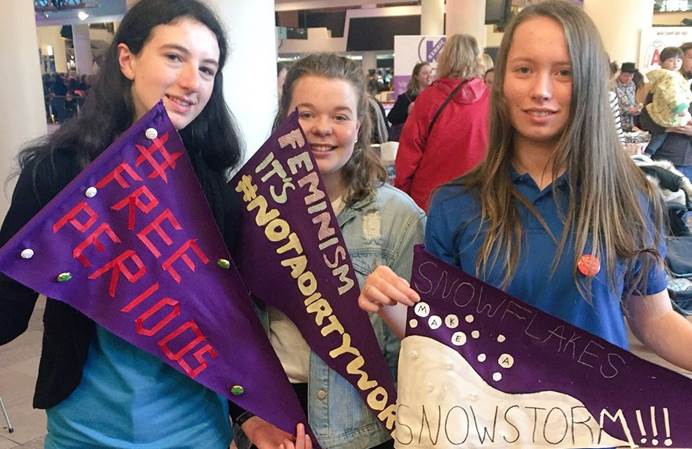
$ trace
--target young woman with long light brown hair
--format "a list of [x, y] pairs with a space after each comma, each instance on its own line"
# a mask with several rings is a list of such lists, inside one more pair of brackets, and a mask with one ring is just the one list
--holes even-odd
[[[477, 169], [438, 190], [432, 200], [426, 230], [426, 250], [520, 299], [626, 349], [628, 343], [624, 317], [640, 340], [662, 357], [686, 369], [692, 369], [692, 353], [685, 349], [692, 341], [692, 325], [672, 310], [662, 260], [664, 253], [662, 208], [653, 188], [620, 148], [607, 99], [608, 60], [595, 26], [582, 9], [567, 1], [548, 1], [525, 8], [506, 29], [500, 50], [492, 94], [490, 139], [487, 159]], [[419, 298], [406, 282], [380, 266], [369, 278], [359, 299], [362, 308], [388, 315], [401, 332], [403, 321], [389, 306], [398, 302], [410, 305]]]

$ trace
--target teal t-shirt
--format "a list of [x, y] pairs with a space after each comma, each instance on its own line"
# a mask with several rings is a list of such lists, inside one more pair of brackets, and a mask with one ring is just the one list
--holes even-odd
[[193, 381], [149, 354], [135, 347], [97, 325], [96, 335], [90, 347], [81, 382], [69, 397], [47, 411], [48, 434], [45, 441], [45, 449], [89, 448], [154, 449], [211, 448], [228, 448], [232, 435], [228, 414], [228, 404], [225, 398]]

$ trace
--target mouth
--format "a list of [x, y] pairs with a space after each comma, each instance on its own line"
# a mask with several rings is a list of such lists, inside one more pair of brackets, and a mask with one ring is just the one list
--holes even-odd
[[181, 107], [182, 108], [189, 108], [195, 105], [197, 103], [194, 101], [190, 100], [183, 97], [166, 94], [166, 98], [170, 100], [173, 103]]
[[557, 113], [558, 112], [554, 110], [542, 109], [527, 109], [529, 110], [524, 110], [525, 113], [533, 117], [541, 118], [546, 117], [553, 115]]
[[310, 145], [313, 152], [320, 153], [326, 153], [334, 150], [338, 147], [336, 146], [327, 144], [319, 143], [311, 143]]

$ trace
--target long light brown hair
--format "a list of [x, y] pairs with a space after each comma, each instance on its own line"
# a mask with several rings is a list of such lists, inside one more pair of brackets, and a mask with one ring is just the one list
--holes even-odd
[[468, 79], [480, 76], [484, 73], [479, 45], [474, 37], [466, 34], [456, 34], [447, 38], [443, 49], [437, 61], [436, 75], [438, 79], [445, 78], [453, 78]]
[[419, 62], [413, 67], [412, 75], [407, 85], [406, 93], [407, 92], [413, 97], [415, 97], [423, 90], [418, 79], [421, 69], [425, 67], [431, 65], [427, 62]]
[[504, 286], [508, 285], [517, 269], [523, 232], [517, 203], [522, 204], [548, 229], [540, 214], [514, 187], [510, 175], [514, 133], [503, 91], [507, 59], [515, 30], [520, 24], [534, 17], [547, 17], [560, 24], [564, 32], [569, 53], [573, 80], [569, 119], [556, 147], [551, 163], [552, 181], [561, 172], [567, 173], [567, 208], [560, 207], [559, 188], [555, 193], [564, 228], [561, 236], [555, 236], [557, 247], [552, 269], [554, 273], [568, 240], [574, 243], [573, 274], [577, 288], [586, 299], [591, 300], [590, 283], [576, 273], [577, 259], [587, 250], [604, 262], [613, 289], [616, 281], [615, 266], [618, 257], [631, 267], [638, 260], [644, 265], [629, 283], [634, 289], [652, 264], [661, 262], [656, 249], [660, 240], [663, 216], [660, 202], [652, 187], [619, 145], [608, 101], [608, 60], [596, 27], [582, 9], [567, 1], [555, 0], [532, 5], [522, 10], [505, 30], [496, 65], [496, 77], [492, 89], [490, 137], [487, 159], [473, 171], [454, 182], [478, 191], [480, 199], [480, 218], [487, 231], [476, 261], [476, 273], [480, 277], [498, 262], [505, 268]]
[[341, 170], [346, 191], [343, 199], [346, 204], [350, 205], [374, 193], [375, 187], [386, 180], [386, 172], [379, 159], [370, 146], [372, 132], [365, 78], [362, 67], [350, 59], [331, 53], [308, 54], [298, 61], [292, 64], [288, 72], [284, 83], [278, 112], [274, 122], [274, 128], [290, 113], [289, 108], [292, 102], [293, 91], [297, 81], [306, 76], [315, 76], [331, 79], [345, 80], [353, 86], [357, 97], [357, 117], [360, 123], [358, 134], [358, 139], [351, 157]]

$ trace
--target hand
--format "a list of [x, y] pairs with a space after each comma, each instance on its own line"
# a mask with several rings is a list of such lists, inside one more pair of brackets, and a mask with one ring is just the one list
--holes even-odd
[[394, 273], [388, 266], [378, 266], [367, 278], [358, 299], [358, 303], [361, 309], [373, 313], [378, 312], [385, 306], [400, 303], [410, 306], [412, 306], [421, 299], [418, 293], [411, 289], [408, 281]]
[[682, 134], [689, 136], [692, 136], [692, 122], [685, 125], [669, 128], [666, 129], [666, 132], [670, 132]]
[[250, 441], [259, 449], [277, 449], [287, 441], [291, 441], [293, 436], [257, 416], [253, 416], [242, 424], [241, 428]]
[[296, 436], [295, 443], [290, 440], [285, 440], [279, 447], [279, 449], [312, 449], [312, 445], [311, 441], [310, 436], [306, 434], [304, 425], [302, 423], [298, 423], [296, 430]]

